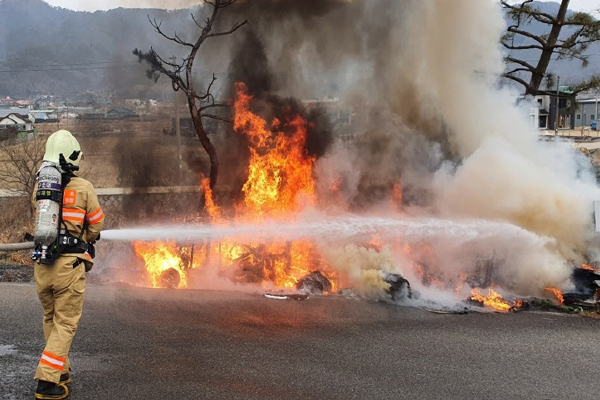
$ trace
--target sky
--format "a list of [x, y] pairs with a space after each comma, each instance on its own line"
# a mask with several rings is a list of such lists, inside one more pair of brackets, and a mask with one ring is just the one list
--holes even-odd
[[125, 8], [154, 8], [177, 9], [185, 8], [204, 2], [201, 0], [43, 0], [52, 5], [79, 11], [90, 11], [105, 10], [122, 7]]
[[[596, 18], [600, 17], [600, 13], [598, 11], [600, 8], [600, 0], [571, 0], [569, 5], [569, 9], [576, 11], [582, 11], [590, 13], [596, 17]], [[513, 0], [508, 3], [520, 3], [520, 1]], [[543, 1], [549, 1], [560, 2], [559, 0], [540, 0]]]
[[[44, 0], [48, 3], [52, 5], [79, 11], [89, 11], [104, 10], [121, 7], [128, 8], [166, 8], [170, 9], [185, 8], [202, 2], [202, 0], [92, 0]], [[584, 11], [593, 13], [596, 17], [600, 15], [597, 11], [600, 7], [600, 0], [571, 0], [570, 9], [578, 11]]]

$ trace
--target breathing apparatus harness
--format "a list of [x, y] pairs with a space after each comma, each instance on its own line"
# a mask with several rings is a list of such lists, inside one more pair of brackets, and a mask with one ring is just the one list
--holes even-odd
[[[82, 254], [87, 253], [94, 259], [95, 251], [93, 244], [84, 241], [83, 236], [88, 224], [85, 218], [82, 229], [78, 237], [71, 235], [63, 219], [62, 208], [65, 189], [79, 167], [67, 162], [62, 154], [60, 154], [59, 165], [52, 163], [43, 163], [38, 174], [39, 185], [36, 194], [36, 202], [38, 202], [38, 209], [36, 217], [36, 234], [34, 240], [36, 245], [31, 259], [46, 265], [52, 264], [61, 254], [66, 253]], [[41, 173], [44, 168], [52, 168], [60, 172], [60, 179], [57, 175], [53, 182], [42, 182]], [[45, 226], [42, 226], [44, 216], [40, 216], [41, 211], [49, 214]], [[80, 155], [77, 150], [68, 158], [75, 160]], [[40, 205], [44, 206], [44, 211], [40, 210]], [[77, 261], [74, 266], [80, 265]], [[57, 211], [52, 214], [52, 210]]]

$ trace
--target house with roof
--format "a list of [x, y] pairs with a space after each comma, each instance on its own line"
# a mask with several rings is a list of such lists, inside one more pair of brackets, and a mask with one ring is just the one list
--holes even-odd
[[31, 101], [29, 100], [17, 100], [13, 102], [13, 105], [19, 108], [27, 109], [31, 109], [32, 107]]
[[133, 110], [127, 108], [121, 107], [119, 108], [113, 108], [109, 110], [106, 114], [106, 118], [109, 119], [139, 119], [139, 114]]
[[599, 109], [600, 101], [600, 96], [596, 95], [594, 96], [584, 96], [578, 97], [576, 101], [575, 122], [575, 127], [582, 127], [591, 126], [593, 122], [598, 120]]
[[32, 119], [35, 124], [42, 123], [55, 123], [59, 121], [59, 116], [57, 110], [49, 109], [44, 109], [40, 110], [31, 110], [29, 114], [30, 119]]
[[26, 134], [34, 132], [34, 125], [32, 120], [26, 115], [15, 113], [11, 113], [6, 116], [0, 118], [0, 132], [6, 131], [11, 129], [15, 131], [19, 134]]
[[0, 97], [0, 108], [9, 108], [13, 106], [13, 99], [9, 97]]
[[[544, 95], [537, 95], [528, 99], [533, 103], [529, 113], [529, 117], [533, 127], [544, 130], [563, 129], [574, 129], [575, 125], [575, 114], [574, 110], [575, 96], [568, 86], [560, 86], [558, 100], [556, 96]], [[519, 96], [518, 102], [526, 100], [526, 96]]]
[[11, 114], [17, 114], [27, 116], [32, 123], [35, 123], [35, 119], [32, 112], [31, 111], [12, 107], [14, 108], [0, 109], [0, 119], [2, 119], [10, 115]]
[[34, 105], [35, 109], [46, 109], [50, 107], [54, 106], [54, 96], [44, 95], [35, 100]]

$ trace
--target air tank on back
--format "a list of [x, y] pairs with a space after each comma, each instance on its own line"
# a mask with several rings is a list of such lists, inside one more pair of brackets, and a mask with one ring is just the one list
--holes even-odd
[[45, 250], [56, 241], [58, 235], [60, 211], [60, 200], [62, 185], [61, 168], [57, 164], [49, 162], [44, 162], [38, 174], [38, 188], [36, 195], [37, 208], [36, 212], [34, 241], [36, 245], [40, 245], [42, 252], [42, 260], [45, 256]]

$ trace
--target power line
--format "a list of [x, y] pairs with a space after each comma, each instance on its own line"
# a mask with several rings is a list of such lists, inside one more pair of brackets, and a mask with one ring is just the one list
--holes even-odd
[[[141, 64], [135, 61], [124, 63], [117, 63], [106, 61], [101, 62], [87, 63], [57, 64], [41, 65], [9, 66], [11, 67], [0, 67], [0, 73], [40, 72], [67, 71], [75, 71], [98, 70], [132, 68], [137, 67]], [[194, 71], [194, 75], [197, 76], [201, 75], [212, 76], [213, 72], [205, 71]], [[213, 73], [216, 75], [222, 77], [230, 75], [227, 73]]]
[[11, 67], [8, 69], [2, 69], [0, 66], [0, 73], [8, 73], [31, 72], [63, 71], [92, 70], [100, 70], [118, 68], [132, 68], [138, 65], [125, 64], [97, 65], [102, 63], [94, 63], [90, 64], [82, 64], [60, 65], [31, 66]]
[[[106, 64], [112, 64], [115, 62], [113, 61], [99, 61], [97, 62], [78, 63], [60, 64], [35, 65], [38, 67], [50, 67], [69, 66], [83, 66], [87, 65]], [[16, 68], [24, 68], [31, 67], [34, 65], [11, 65], [11, 67]]]

